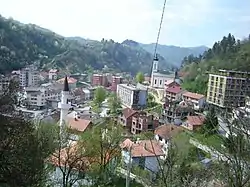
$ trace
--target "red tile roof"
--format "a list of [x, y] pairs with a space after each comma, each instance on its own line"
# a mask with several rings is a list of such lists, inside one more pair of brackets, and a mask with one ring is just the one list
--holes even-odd
[[[69, 84], [73, 84], [77, 82], [77, 80], [72, 77], [67, 77], [68, 81]], [[58, 83], [63, 84], [65, 79], [66, 78], [62, 78], [62, 79], [57, 80]]]
[[132, 142], [130, 139], [127, 139], [119, 146], [123, 149], [127, 149], [128, 151], [131, 147], [131, 153], [132, 157], [148, 157], [163, 156], [165, 155], [161, 148], [161, 145], [155, 140], [142, 140], [137, 143]]
[[165, 139], [169, 139], [174, 136], [175, 136], [180, 133], [184, 131], [183, 128], [180, 127], [175, 125], [165, 124], [166, 125], [162, 125], [157, 128], [156, 129], [154, 133], [156, 135], [158, 135]]
[[187, 116], [187, 123], [190, 125], [195, 126], [199, 126], [203, 124], [205, 120], [205, 117], [203, 116]]
[[129, 108], [124, 108], [126, 109], [123, 109], [122, 113], [126, 119], [132, 116], [138, 112], [134, 110]]
[[90, 120], [82, 119], [69, 118], [67, 121], [69, 127], [72, 129], [76, 130], [80, 132], [84, 132], [88, 127], [91, 123], [91, 121]]
[[181, 87], [179, 86], [173, 86], [168, 88], [167, 87], [166, 92], [168, 92], [172, 93], [177, 94], [183, 91]]
[[201, 94], [189, 92], [185, 92], [184, 94], [183, 92], [183, 96], [188, 97], [192, 99], [196, 99], [197, 100], [204, 98], [205, 96]]

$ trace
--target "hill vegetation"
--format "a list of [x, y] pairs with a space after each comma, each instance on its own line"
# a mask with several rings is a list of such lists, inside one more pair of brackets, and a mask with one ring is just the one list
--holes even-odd
[[[100, 43], [99, 41], [87, 40], [77, 37], [66, 38], [46, 29], [37, 26], [33, 24], [23, 24], [12, 19], [6, 19], [0, 16], [0, 73], [5, 73], [34, 63], [41, 68], [46, 69], [56, 67], [74, 73], [83, 72], [91, 68], [94, 69], [101, 69], [107, 65], [109, 68], [136, 74], [139, 68], [142, 72], [149, 72], [153, 58], [152, 54], [139, 47], [132, 47], [128, 45], [118, 43], [111, 40], [107, 40], [103, 39]], [[164, 69], [169, 67], [163, 58], [160, 59]]]
[[183, 87], [191, 91], [205, 94], [206, 92], [208, 78], [207, 71], [215, 71], [219, 69], [233, 70], [244, 71], [250, 71], [250, 36], [246, 39], [242, 41], [238, 40], [231, 34], [227, 35], [229, 36], [224, 36], [222, 40], [218, 42], [215, 42], [212, 48], [207, 50], [203, 54], [198, 56], [190, 55], [184, 58], [182, 63], [182, 67], [181, 71], [184, 76], [183, 79]]

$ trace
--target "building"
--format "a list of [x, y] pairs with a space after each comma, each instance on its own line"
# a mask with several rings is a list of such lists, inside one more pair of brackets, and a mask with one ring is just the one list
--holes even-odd
[[159, 161], [160, 158], [165, 156], [165, 155], [160, 144], [155, 140], [139, 140], [139, 139], [135, 142], [133, 142], [129, 139], [125, 139], [120, 146], [122, 150], [122, 157], [125, 163], [128, 164], [130, 159], [129, 160], [130, 156], [132, 160], [132, 166], [138, 166], [143, 169], [148, 171], [152, 173], [151, 177], [154, 178], [155, 176], [159, 171], [160, 164]]
[[204, 109], [205, 104], [206, 100], [204, 95], [190, 92], [184, 92], [182, 95], [183, 100], [189, 102], [191, 102], [193, 105], [194, 110], [199, 110]]
[[106, 74], [93, 74], [92, 79], [92, 85], [95, 86], [102, 86], [107, 87], [108, 85], [108, 78]]
[[49, 72], [48, 77], [50, 81], [54, 81], [58, 79], [58, 75], [59, 71], [56, 69], [51, 69]]
[[34, 66], [29, 66], [31, 67], [24, 68], [20, 70], [19, 79], [20, 87], [24, 88], [25, 87], [31, 87], [38, 86], [40, 80], [39, 77], [40, 76], [39, 73]]
[[10, 79], [9, 77], [1, 76], [0, 74], [0, 92], [1, 92], [5, 90], [9, 87]]
[[155, 140], [159, 142], [162, 146], [162, 149], [166, 156], [168, 152], [168, 148], [170, 140], [175, 137], [179, 134], [183, 132], [184, 131], [183, 128], [180, 127], [175, 125], [168, 124], [164, 124], [155, 129], [154, 133], [155, 137]]
[[147, 95], [148, 93], [147, 88], [138, 84], [136, 86], [128, 84], [119, 84], [117, 87], [117, 94], [121, 101], [122, 105], [123, 105], [129, 108], [136, 109], [142, 109], [146, 107], [147, 103]]
[[226, 109], [227, 108], [241, 107], [245, 105], [245, 99], [246, 95], [249, 95], [250, 91], [250, 72], [244, 72], [228, 70], [220, 70], [216, 73], [210, 73], [209, 76], [207, 95], [207, 103]]
[[204, 116], [187, 116], [187, 120], [182, 124], [182, 127], [187, 128], [189, 130], [194, 131], [198, 129], [204, 124], [205, 118]]
[[78, 104], [83, 103], [86, 99], [85, 94], [82, 88], [76, 88], [72, 90], [71, 93], [74, 98], [74, 102]]
[[177, 101], [168, 101], [167, 98], [164, 105], [164, 109], [163, 116], [165, 121], [169, 123], [175, 123], [173, 124], [179, 125], [181, 124], [183, 119], [188, 116], [194, 113], [192, 104], [189, 103], [184, 101], [179, 102]]
[[159, 118], [154, 116], [154, 115], [148, 113], [143, 111], [139, 111], [141, 112], [138, 112], [132, 116], [132, 122], [131, 133], [134, 134], [139, 134], [143, 132], [152, 131], [159, 126]]
[[122, 83], [122, 77], [120, 76], [112, 76], [111, 91], [116, 92], [117, 90], [117, 85]]
[[[70, 89], [75, 89], [76, 88], [77, 80], [72, 77], [67, 77], [69, 88]], [[58, 80], [57, 79], [57, 83], [62, 84], [60, 85], [64, 85], [64, 83], [65, 79], [63, 78]]]
[[132, 125], [132, 118], [136, 113], [137, 115], [138, 111], [128, 108], [124, 108], [126, 109], [123, 109], [121, 114], [118, 118], [118, 123], [119, 123], [124, 127], [129, 128], [127, 129], [131, 129]]
[[176, 78], [175, 74], [172, 74], [168, 72], [161, 72], [159, 71], [158, 62], [158, 58], [157, 56], [154, 58], [152, 71], [151, 76], [151, 87], [156, 88], [164, 89], [165, 85], [165, 81], [166, 82], [169, 80], [175, 80]]
[[167, 80], [165, 83], [165, 89], [170, 88], [168, 87], [180, 86], [180, 84], [174, 80]]
[[40, 87], [26, 87], [24, 91], [25, 91], [25, 101], [28, 108], [37, 109], [42, 109], [48, 106], [48, 102], [51, 102], [55, 100], [55, 102], [58, 102], [60, 98], [60, 94], [61, 90], [62, 89], [54, 87], [52, 90], [52, 88]]
[[181, 100], [182, 96], [182, 94], [186, 91], [184, 90], [179, 86], [171, 86], [173, 87], [168, 87], [165, 91], [165, 98], [166, 98], [171, 101], [177, 101]]

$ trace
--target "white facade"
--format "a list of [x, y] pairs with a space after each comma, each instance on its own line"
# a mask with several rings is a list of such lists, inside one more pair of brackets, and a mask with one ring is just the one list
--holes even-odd
[[186, 96], [187, 93], [191, 93], [192, 92], [187, 92], [185, 93], [184, 93], [182, 97], [183, 97], [183, 100], [187, 101], [192, 103], [193, 105], [194, 110], [199, 110], [204, 108], [206, 101], [205, 95], [204, 97], [195, 98], [195, 96], [201, 95], [200, 94], [192, 93], [194, 96], [192, 97]]
[[44, 107], [48, 104], [47, 103], [46, 101], [50, 99], [59, 99], [60, 95], [60, 94], [59, 90], [52, 90], [48, 88], [38, 87], [40, 88], [32, 87], [26, 87], [25, 90], [25, 96], [27, 103], [29, 107], [40, 108]]
[[122, 105], [127, 106], [125, 107], [137, 109], [146, 107], [147, 103], [147, 88], [144, 88], [132, 85], [124, 84], [118, 84], [117, 87], [117, 94], [121, 101]]
[[54, 69], [51, 69], [49, 72], [49, 80], [57, 80], [58, 76], [58, 70]]
[[85, 100], [90, 100], [91, 96], [90, 90], [86, 89], [82, 89], [84, 93]]
[[152, 72], [151, 77], [151, 87], [155, 88], [159, 88], [164, 89], [165, 87], [165, 82], [171, 80], [175, 80], [175, 75], [170, 74], [170, 75], [160, 73], [158, 67], [158, 59], [156, 59], [158, 58], [154, 59]]
[[38, 72], [39, 71], [37, 71], [32, 67], [28, 67], [30, 68], [24, 68], [21, 70], [20, 71], [19, 80], [21, 88], [22, 87], [28, 87], [37, 86], [39, 82], [39, 76], [40, 76]]

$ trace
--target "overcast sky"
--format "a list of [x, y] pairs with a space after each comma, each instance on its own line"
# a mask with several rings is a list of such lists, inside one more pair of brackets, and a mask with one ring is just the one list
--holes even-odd
[[[145, 43], [155, 43], [160, 20], [163, 3], [164, 0], [59, 0], [0, 0], [0, 15], [7, 17], [11, 17], [25, 23], [33, 23], [51, 30], [59, 34], [66, 36], [79, 36], [91, 39], [101, 40], [103, 38], [109, 39], [111, 38], [116, 41], [121, 42], [126, 39], [130, 39]], [[205, 45], [210, 46], [216, 41], [221, 39], [223, 35], [227, 35], [230, 32], [238, 38], [242, 38], [250, 33], [250, 0], [168, 0], [160, 39], [160, 43], [168, 45], [189, 46]]]

